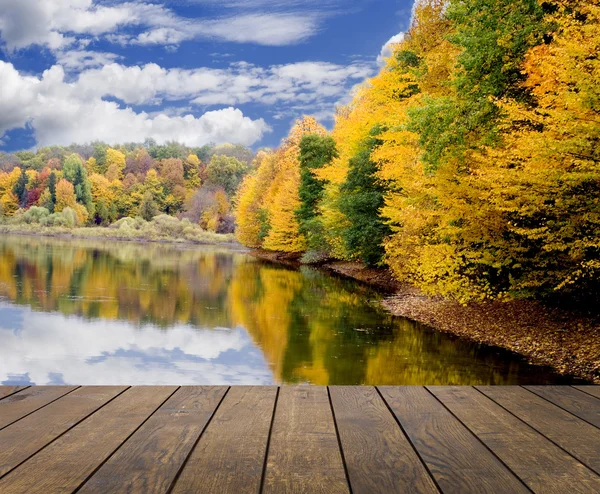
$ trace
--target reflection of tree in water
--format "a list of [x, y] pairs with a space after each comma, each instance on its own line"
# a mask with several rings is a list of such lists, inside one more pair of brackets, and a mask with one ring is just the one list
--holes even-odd
[[243, 326], [262, 351], [278, 382], [310, 382], [316, 384], [511, 384], [527, 382], [528, 376], [540, 383], [541, 370], [525, 366], [518, 358], [504, 353], [498, 356], [494, 350], [424, 328], [411, 321], [393, 318], [368, 300], [378, 295], [361, 285], [308, 268], [295, 270], [259, 262], [246, 255], [216, 248], [180, 248], [170, 245], [122, 243], [101, 244], [97, 242], [13, 237], [0, 241], [0, 297], [44, 311], [58, 311], [91, 319], [121, 319], [137, 324], [149, 322], [166, 329], [180, 323], [206, 328]]
[[102, 246], [97, 242], [44, 239], [10, 238], [0, 244], [0, 294], [19, 304], [31, 306], [35, 309], [73, 314], [88, 318], [121, 319], [137, 323], [149, 322], [165, 327], [178, 323], [189, 323], [204, 327], [229, 326], [229, 317], [224, 309], [227, 293], [226, 284], [233, 271], [234, 262], [246, 257], [215, 249], [188, 249], [156, 244], [113, 243]]

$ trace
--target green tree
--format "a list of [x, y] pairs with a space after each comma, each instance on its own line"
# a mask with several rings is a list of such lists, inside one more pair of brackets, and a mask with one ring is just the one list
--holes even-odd
[[296, 213], [300, 228], [300, 232], [307, 238], [309, 249], [320, 250], [325, 250], [327, 246], [323, 233], [323, 226], [318, 217], [318, 204], [323, 196], [325, 182], [315, 177], [314, 170], [320, 169], [331, 162], [338, 155], [333, 137], [314, 134], [302, 136], [299, 155], [300, 169], [300, 182], [299, 193], [301, 204]]
[[88, 178], [88, 172], [79, 155], [75, 154], [72, 154], [67, 157], [63, 165], [63, 177], [73, 184], [77, 201], [85, 206], [90, 216], [93, 217], [94, 213], [94, 207], [91, 190], [91, 185]]
[[27, 203], [27, 186], [29, 179], [26, 173], [26, 169], [22, 167], [21, 173], [17, 181], [14, 186], [12, 191], [17, 198], [20, 207], [24, 207]]
[[49, 176], [48, 181], [48, 188], [50, 195], [50, 200], [46, 206], [49, 210], [53, 214], [56, 202], [56, 188], [57, 180], [56, 175], [54, 171], [52, 171]]
[[411, 119], [409, 129], [418, 133], [423, 150], [423, 158], [428, 168], [433, 171], [444, 161], [455, 158], [463, 160], [466, 151], [484, 145], [496, 145], [500, 143], [498, 121], [502, 113], [495, 100], [508, 97], [524, 102], [530, 99], [529, 90], [522, 85], [525, 77], [522, 71], [522, 65], [525, 55], [530, 48], [544, 42], [552, 27], [544, 19], [544, 6], [536, 0], [455, 0], [448, 4], [446, 16], [452, 22], [453, 32], [449, 40], [460, 49], [457, 69], [451, 82], [454, 88], [454, 95], [439, 97], [424, 96], [424, 104], [409, 111]]
[[370, 159], [372, 150], [380, 143], [375, 137], [381, 130], [375, 127], [368, 139], [364, 142], [364, 146], [349, 162], [349, 171], [345, 182], [341, 187], [340, 209], [346, 216], [351, 225], [344, 230], [342, 235], [348, 252], [370, 266], [376, 266], [381, 264], [384, 252], [383, 241], [392, 232], [380, 215], [380, 211], [384, 204], [385, 184], [376, 177], [380, 167]]
[[144, 195], [141, 203], [139, 209], [139, 214], [144, 220], [149, 221], [155, 216], [157, 215], [159, 211], [155, 202], [151, 191], [146, 191]]
[[224, 155], [213, 155], [210, 162], [207, 167], [207, 180], [208, 184], [218, 187], [223, 187], [229, 196], [233, 195], [237, 189], [243, 178], [248, 173], [248, 166], [244, 163], [233, 157], [229, 157]]

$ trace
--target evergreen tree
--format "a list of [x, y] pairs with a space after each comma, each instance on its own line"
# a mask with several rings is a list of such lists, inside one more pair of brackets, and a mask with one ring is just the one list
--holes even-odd
[[317, 206], [323, 195], [325, 182], [315, 177], [313, 171], [319, 169], [328, 164], [338, 155], [335, 142], [333, 138], [329, 136], [321, 136], [317, 134], [304, 135], [300, 143], [300, 152], [299, 156], [300, 166], [300, 183], [299, 194], [301, 202], [300, 208], [295, 212], [300, 225], [300, 232], [306, 235], [310, 228], [312, 221], [318, 216]]
[[150, 191], [146, 191], [141, 202], [139, 210], [139, 214], [144, 220], [149, 221], [158, 214], [158, 209], [155, 202], [152, 194]]
[[21, 168], [21, 173], [18, 179], [13, 188], [13, 192], [17, 198], [20, 207], [25, 207], [27, 203], [27, 185], [29, 181], [25, 168]]
[[51, 213], [53, 213], [56, 202], [56, 186], [57, 182], [56, 175], [53, 170], [50, 174], [48, 181], [48, 187], [50, 194], [50, 201], [48, 204], [48, 208]]
[[384, 204], [384, 194], [386, 189], [383, 183], [377, 176], [379, 169], [378, 165], [371, 160], [371, 152], [379, 143], [375, 136], [381, 131], [376, 127], [364, 144], [364, 148], [357, 153], [349, 162], [349, 169], [346, 181], [341, 187], [340, 209], [346, 216], [351, 225], [343, 230], [343, 238], [347, 249], [350, 254], [360, 259], [369, 266], [377, 266], [381, 264], [384, 253], [383, 240], [390, 234], [391, 230], [381, 217], [380, 211]]

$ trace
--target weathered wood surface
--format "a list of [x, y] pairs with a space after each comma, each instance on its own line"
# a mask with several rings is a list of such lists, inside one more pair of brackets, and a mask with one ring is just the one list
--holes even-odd
[[134, 387], [115, 386], [97, 387], [12, 387], [0, 387], [0, 493], [128, 492], [135, 493], [227, 492], [312, 493], [410, 492], [475, 493], [571, 493], [600, 492], [600, 388], [587, 386], [465, 387], [232, 387], [222, 386], [188, 387], [164, 386]]

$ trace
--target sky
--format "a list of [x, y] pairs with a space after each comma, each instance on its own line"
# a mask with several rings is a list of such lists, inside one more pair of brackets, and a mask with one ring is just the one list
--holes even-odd
[[399, 39], [409, 26], [413, 0], [89, 0], [0, 0], [0, 151], [8, 152], [41, 146], [79, 144], [100, 140], [113, 144], [141, 142], [150, 137], [161, 143], [173, 140], [192, 146], [229, 142], [254, 147], [277, 146], [298, 117], [311, 114], [330, 129], [336, 105], [348, 103], [354, 87], [377, 73], [391, 43]]

